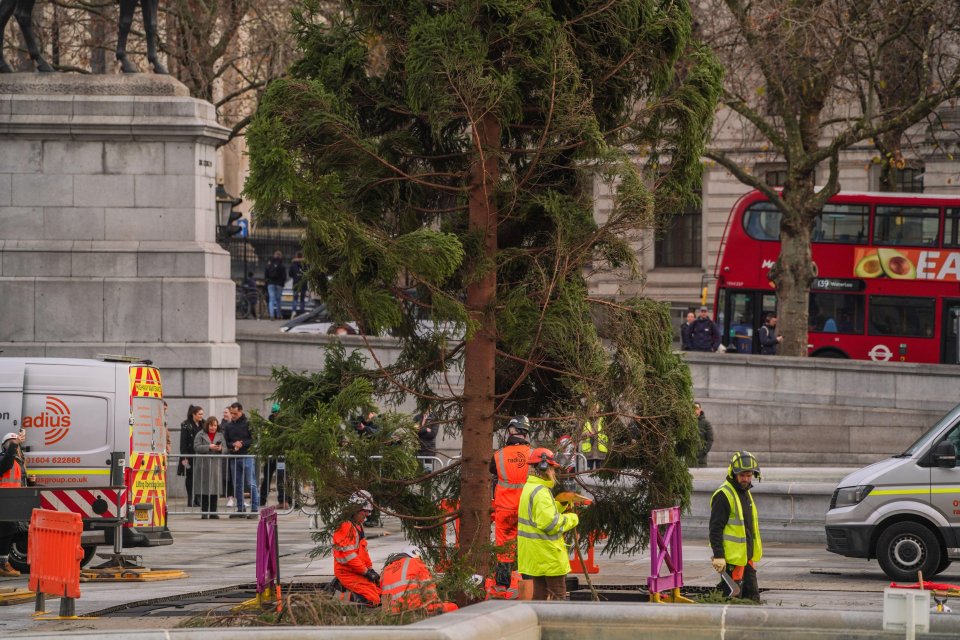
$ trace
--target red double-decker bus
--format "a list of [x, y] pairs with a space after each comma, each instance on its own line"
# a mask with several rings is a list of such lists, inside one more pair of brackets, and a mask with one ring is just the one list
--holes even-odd
[[[809, 355], [820, 357], [958, 364], [958, 328], [960, 324], [960, 197], [896, 193], [843, 192], [831, 198], [818, 216], [812, 234], [812, 255], [819, 272], [811, 287], [809, 314]], [[736, 202], [727, 223], [715, 270], [717, 320], [726, 347], [742, 353], [759, 353], [759, 330], [767, 314], [776, 311], [776, 294], [767, 274], [779, 256], [780, 212], [760, 191], [752, 191]]]

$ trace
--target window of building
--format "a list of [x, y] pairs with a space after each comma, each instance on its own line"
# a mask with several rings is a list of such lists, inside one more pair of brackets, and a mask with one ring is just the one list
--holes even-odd
[[746, 232], [752, 239], [778, 241], [780, 236], [781, 213], [771, 202], [758, 202], [751, 205], [744, 213], [743, 225]]
[[923, 168], [915, 167], [905, 167], [904, 169], [894, 169], [894, 179], [895, 191], [899, 192], [916, 193], [924, 193], [924, 185], [923, 180], [924, 172]]
[[939, 227], [939, 209], [930, 207], [877, 206], [874, 225], [874, 244], [883, 245], [936, 246]]
[[864, 296], [852, 294], [811, 292], [809, 308], [809, 330], [816, 332], [855, 334], [862, 334], [864, 326]]
[[960, 208], [955, 208], [951, 209], [947, 209], [945, 215], [945, 220], [943, 244], [944, 247], [960, 247]]
[[934, 298], [870, 296], [869, 319], [869, 335], [879, 336], [933, 337], [935, 322], [935, 310], [936, 304]]
[[817, 217], [814, 225], [812, 240], [818, 243], [834, 243], [867, 244], [869, 237], [869, 207], [865, 205], [853, 205], [831, 204], [827, 203]]
[[784, 168], [772, 168], [764, 171], [764, 180], [770, 187], [781, 187], [785, 186], [787, 175], [787, 170]]
[[665, 231], [656, 238], [654, 249], [654, 262], [656, 268], [665, 267], [699, 267], [703, 264], [701, 260], [702, 228], [702, 214], [700, 209], [692, 206], [686, 208], [682, 213], [671, 216]]

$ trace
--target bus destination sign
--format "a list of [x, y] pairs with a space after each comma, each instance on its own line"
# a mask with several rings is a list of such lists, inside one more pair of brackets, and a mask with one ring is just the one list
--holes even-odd
[[860, 279], [822, 278], [815, 278], [811, 285], [811, 289], [823, 291], [835, 291], [858, 292], [865, 290], [865, 282]]

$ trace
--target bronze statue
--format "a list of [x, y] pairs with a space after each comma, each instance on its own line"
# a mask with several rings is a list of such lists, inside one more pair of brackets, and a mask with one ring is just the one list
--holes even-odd
[[153, 68], [155, 74], [168, 74], [167, 70], [159, 61], [157, 57], [157, 38], [158, 0], [120, 0], [119, 29], [116, 56], [124, 73], [138, 73], [138, 68], [126, 57], [126, 44], [132, 25], [134, 15], [137, 5], [141, 5], [142, 14], [147, 45], [147, 57]]
[[[3, 58], [3, 36], [4, 30], [11, 17], [15, 16], [23, 34], [31, 59], [35, 62], [38, 72], [51, 72], [55, 70], [41, 57], [39, 46], [33, 32], [32, 19], [32, 13], [36, 0], [0, 0], [0, 73], [10, 73], [14, 71]], [[156, 6], [156, 0], [153, 1]]]

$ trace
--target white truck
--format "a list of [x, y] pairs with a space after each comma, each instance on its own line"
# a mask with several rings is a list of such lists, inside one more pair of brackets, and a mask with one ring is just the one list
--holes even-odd
[[[8, 489], [0, 491], [0, 500], [5, 500], [0, 517], [22, 519], [32, 506], [79, 513], [84, 521], [84, 565], [93, 558], [97, 545], [114, 545], [116, 531], [121, 530], [123, 547], [169, 545], [174, 541], [166, 524], [166, 439], [160, 371], [148, 362], [120, 356], [104, 356], [99, 359], [31, 358], [0, 358], [0, 433], [26, 431], [24, 447], [28, 477], [35, 478], [37, 489]], [[25, 532], [16, 539], [9, 561], [19, 570], [29, 570]], [[14, 495], [25, 496], [16, 508]]]

